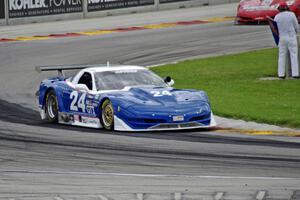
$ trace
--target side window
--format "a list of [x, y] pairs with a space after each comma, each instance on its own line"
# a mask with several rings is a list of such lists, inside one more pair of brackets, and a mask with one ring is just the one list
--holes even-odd
[[81, 76], [81, 77], [78, 82], [78, 84], [84, 84], [89, 88], [87, 89], [92, 90], [92, 84], [93, 86], [92, 81], [92, 77], [90, 73], [86, 72]]

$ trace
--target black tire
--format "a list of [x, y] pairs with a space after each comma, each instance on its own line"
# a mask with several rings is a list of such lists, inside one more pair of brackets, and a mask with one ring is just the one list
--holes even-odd
[[113, 130], [114, 128], [114, 111], [113, 106], [110, 100], [108, 99], [106, 99], [103, 103], [101, 107], [101, 113], [100, 120], [103, 127], [107, 130]]
[[59, 122], [58, 121], [58, 104], [56, 95], [54, 91], [52, 90], [48, 92], [46, 96], [45, 108], [47, 120], [50, 122], [55, 123]]
[[234, 21], [234, 25], [240, 25], [240, 23], [238, 21], [237, 16]]

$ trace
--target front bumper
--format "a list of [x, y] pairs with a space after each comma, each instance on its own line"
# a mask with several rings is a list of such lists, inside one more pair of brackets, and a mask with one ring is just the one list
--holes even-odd
[[266, 17], [249, 17], [237, 16], [235, 20], [235, 23], [238, 24], [247, 24], [254, 23], [256, 24], [267, 23], [267, 21], [268, 21]]
[[178, 130], [196, 129], [203, 128], [212, 128], [216, 126], [217, 125], [212, 112], [211, 111], [210, 118], [210, 124], [206, 125], [200, 123], [195, 121], [196, 122], [188, 122], [168, 123], [163, 123], [157, 124], [148, 128], [144, 129], [136, 129], [132, 128], [121, 119], [116, 116], [114, 116], [114, 125], [115, 125], [114, 129], [117, 131], [159, 131]]

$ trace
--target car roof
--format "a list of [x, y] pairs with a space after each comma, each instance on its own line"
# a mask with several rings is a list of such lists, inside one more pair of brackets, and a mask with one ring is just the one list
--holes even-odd
[[99, 66], [85, 68], [84, 71], [93, 73], [100, 72], [111, 71], [128, 70], [146, 70], [146, 68], [144, 67], [138, 66], [122, 65], [118, 65], [106, 66], [101, 65], [101, 66], [97, 67]]

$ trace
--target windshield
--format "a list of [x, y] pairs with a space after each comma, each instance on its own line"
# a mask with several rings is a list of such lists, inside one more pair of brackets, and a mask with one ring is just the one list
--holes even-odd
[[97, 89], [98, 90], [120, 90], [126, 87], [127, 86], [148, 86], [161, 87], [165, 87], [167, 86], [161, 78], [152, 72], [148, 70], [128, 70], [124, 69], [126, 70], [109, 71], [99, 72], [95, 73], [95, 81]]

